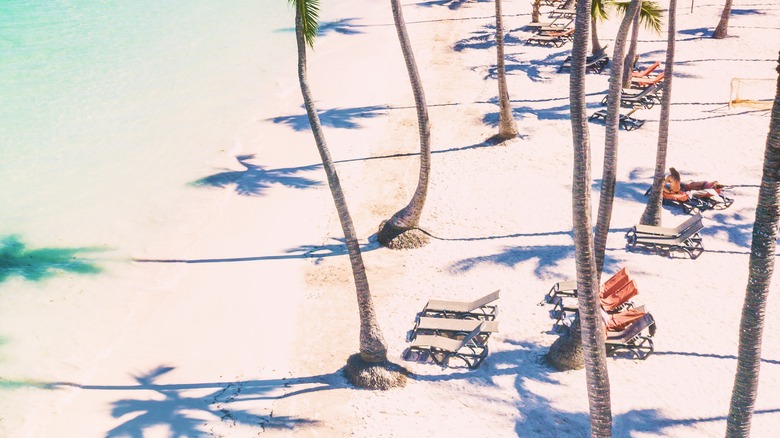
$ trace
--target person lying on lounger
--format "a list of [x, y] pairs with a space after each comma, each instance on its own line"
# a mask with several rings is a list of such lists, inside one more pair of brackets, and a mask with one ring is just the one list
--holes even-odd
[[691, 197], [702, 198], [709, 198], [718, 203], [725, 202], [724, 198], [719, 194], [725, 186], [715, 181], [690, 181], [682, 182], [680, 174], [675, 168], [671, 167], [669, 176], [667, 176], [664, 182], [663, 190], [665, 198], [674, 199], [683, 202]]

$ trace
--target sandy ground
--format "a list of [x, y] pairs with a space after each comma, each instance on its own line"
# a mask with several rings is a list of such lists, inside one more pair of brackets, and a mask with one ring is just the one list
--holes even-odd
[[[324, 31], [309, 62], [310, 81], [364, 251], [372, 293], [391, 358], [415, 373], [407, 388], [378, 392], [351, 389], [340, 372], [348, 356], [358, 351], [357, 309], [349, 262], [339, 241], [340, 229], [309, 130], [295, 79], [284, 80], [243, 131], [245, 141], [223, 154], [214, 174], [243, 171], [220, 188], [194, 188], [181, 223], [173, 224], [169, 237], [131, 256], [158, 262], [119, 264], [89, 281], [74, 275], [61, 280], [84, 294], [23, 294], [2, 304], [22, 310], [4, 319], [0, 435], [33, 437], [140, 436], [471, 436], [576, 437], [589, 435], [584, 371], [556, 372], [541, 361], [554, 338], [546, 308], [537, 305], [555, 281], [574, 278], [571, 212], [572, 145], [568, 109], [568, 75], [555, 72], [570, 50], [522, 45], [529, 34], [520, 28], [530, 20], [530, 2], [504, 2], [510, 94], [522, 137], [501, 146], [485, 146], [497, 124], [493, 4], [486, 2], [429, 2], [405, 4], [404, 10], [425, 88], [432, 125], [433, 160], [430, 190], [421, 226], [437, 237], [425, 248], [400, 253], [379, 248], [372, 239], [378, 224], [407, 203], [415, 186], [418, 166], [416, 115], [388, 4], [323, 6]], [[737, 201], [727, 210], [704, 213], [704, 253], [697, 261], [625, 251], [624, 231], [638, 221], [655, 162], [659, 108], [637, 112], [647, 122], [639, 131], [621, 132], [617, 192], [605, 270], [608, 275], [627, 265], [640, 287], [639, 302], [657, 319], [656, 352], [645, 361], [611, 357], [609, 364], [615, 436], [723, 436], [735, 366], [739, 317], [746, 283], [749, 248], [769, 112], [727, 107], [731, 77], [775, 78], [780, 2], [765, 1], [735, 6], [728, 40], [708, 39], [723, 6], [717, 1], [680, 6], [668, 163], [689, 179], [714, 179], [737, 186], [729, 192]], [[470, 371], [402, 360], [407, 334], [428, 298], [472, 299], [500, 288], [500, 332], [490, 339], [490, 355], [478, 370]], [[777, 300], [769, 300], [760, 388], [752, 436], [771, 437], [780, 423], [780, 350]], [[640, 33], [640, 64], [664, 60], [665, 34]], [[588, 111], [595, 111], [607, 87], [608, 72], [587, 75]], [[604, 127], [591, 122], [594, 189], [599, 187]], [[600, 28], [601, 42], [611, 44], [618, 21], [614, 19]], [[664, 224], [671, 226], [685, 219], [680, 212], [664, 209]]]

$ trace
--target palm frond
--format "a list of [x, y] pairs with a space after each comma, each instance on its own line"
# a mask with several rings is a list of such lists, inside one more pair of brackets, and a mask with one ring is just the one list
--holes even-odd
[[662, 29], [662, 25], [663, 11], [658, 3], [650, 1], [643, 1], [641, 6], [640, 15], [640, 22], [644, 25], [646, 29], [654, 31], [656, 33], [660, 34]]
[[603, 21], [607, 19], [608, 17], [607, 7], [608, 3], [606, 0], [592, 0], [591, 14], [592, 18]]
[[[663, 12], [658, 3], [650, 1], [642, 1], [640, 12], [640, 23], [646, 28], [660, 34], [662, 29], [662, 22]], [[628, 1], [613, 1], [609, 3], [616, 8], [621, 14], [625, 14], [626, 11], [630, 2]]]
[[313, 48], [314, 41], [318, 33], [319, 25], [319, 0], [288, 0], [290, 5], [296, 8], [296, 12], [301, 18], [304, 38], [309, 46]]

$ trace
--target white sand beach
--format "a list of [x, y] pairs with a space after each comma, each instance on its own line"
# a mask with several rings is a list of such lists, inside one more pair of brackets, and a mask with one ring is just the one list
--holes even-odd
[[[568, 107], [569, 75], [556, 70], [571, 49], [524, 45], [531, 9], [530, 1], [504, 1], [509, 90], [521, 137], [495, 147], [484, 142], [497, 132], [493, 2], [428, 1], [404, 4], [404, 12], [429, 105], [433, 148], [431, 186], [420, 226], [436, 237], [424, 248], [406, 251], [382, 249], [373, 239], [379, 224], [407, 203], [417, 182], [419, 146], [413, 100], [388, 2], [322, 4], [323, 31], [309, 57], [310, 82], [361, 242], [374, 301], [391, 360], [414, 373], [405, 388], [377, 392], [351, 388], [341, 372], [347, 358], [358, 351], [358, 317], [354, 285], [340, 227], [304, 112], [293, 63], [266, 96], [249, 96], [257, 110], [238, 127], [234, 146], [214, 150], [201, 185], [188, 186], [174, 207], [156, 216], [157, 240], [91, 255], [104, 272], [90, 277], [73, 271], [37, 284], [13, 275], [0, 285], [0, 437], [225, 436], [405, 437], [409, 436], [588, 437], [589, 424], [584, 371], [557, 372], [542, 360], [554, 339], [547, 307], [537, 305], [554, 282], [575, 276], [571, 205], [572, 145]], [[704, 212], [704, 253], [696, 260], [625, 251], [624, 232], [640, 219], [655, 160], [660, 107], [635, 113], [647, 123], [633, 132], [620, 130], [617, 191], [605, 263], [605, 276], [627, 266], [640, 286], [635, 302], [646, 306], [657, 322], [654, 353], [643, 361], [622, 357], [608, 359], [615, 437], [723, 437], [736, 364], [738, 328], [747, 279], [750, 242], [770, 112], [728, 105], [730, 79], [737, 77], [776, 79], [780, 1], [766, 0], [734, 5], [727, 40], [708, 38], [722, 12], [722, 1], [679, 4], [668, 162], [690, 180], [715, 179], [730, 186], [734, 204], [726, 210]], [[476, 371], [403, 360], [407, 334], [428, 298], [470, 300], [500, 288], [499, 331], [489, 339], [490, 355]], [[760, 385], [752, 431], [754, 437], [773, 437], [780, 426], [780, 309], [775, 279], [767, 311]], [[666, 35], [642, 30], [639, 40], [640, 65], [665, 60]], [[604, 125], [590, 122], [595, 200], [601, 176]], [[596, 111], [606, 90], [609, 70], [587, 76], [588, 112]], [[598, 28], [611, 56], [618, 17]], [[665, 206], [664, 226], [673, 226], [687, 217]]]

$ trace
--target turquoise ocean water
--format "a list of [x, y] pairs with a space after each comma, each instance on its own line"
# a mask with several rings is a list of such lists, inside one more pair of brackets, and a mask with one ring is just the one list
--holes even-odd
[[3, 0], [0, 4], [0, 230], [0, 239], [13, 234], [32, 247], [120, 245], [122, 240], [141, 240], [153, 237], [133, 234], [144, 228], [125, 224], [154, 221], [155, 212], [172, 208], [189, 183], [213, 170], [209, 162], [218, 151], [232, 148], [241, 125], [251, 119], [253, 109], [262, 104], [274, 76], [295, 71], [294, 34], [279, 30], [292, 27], [292, 14], [285, 0], [232, 0], [228, 2], [181, 0], [53, 0], [49, 1]]

